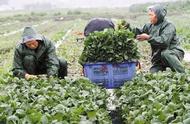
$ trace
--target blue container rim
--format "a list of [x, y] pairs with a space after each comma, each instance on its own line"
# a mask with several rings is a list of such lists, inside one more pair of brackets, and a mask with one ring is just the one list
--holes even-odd
[[125, 64], [134, 63], [138, 63], [138, 61], [126, 61], [124, 62], [119, 63], [115, 62], [101, 62], [91, 63], [87, 63], [83, 64], [83, 66], [94, 65], [99, 65], [112, 64]]

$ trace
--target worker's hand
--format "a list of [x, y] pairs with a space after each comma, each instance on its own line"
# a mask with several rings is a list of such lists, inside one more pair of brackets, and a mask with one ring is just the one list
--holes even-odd
[[25, 74], [25, 79], [27, 80], [32, 79], [36, 79], [38, 77], [35, 75]]
[[136, 39], [140, 41], [149, 40], [150, 38], [150, 36], [148, 34], [144, 33], [143, 34], [137, 35]]

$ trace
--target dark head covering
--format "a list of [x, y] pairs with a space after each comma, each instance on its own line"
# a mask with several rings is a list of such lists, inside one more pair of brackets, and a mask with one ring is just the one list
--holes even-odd
[[32, 40], [42, 40], [42, 38], [40, 34], [38, 34], [36, 30], [32, 27], [28, 27], [30, 26], [26, 27], [25, 26], [22, 36], [22, 43], [25, 43]]
[[84, 35], [87, 36], [91, 33], [95, 31], [102, 31], [107, 28], [111, 28], [114, 29], [114, 22], [113, 24], [112, 20], [104, 18], [94, 18], [93, 20], [92, 18], [86, 26], [84, 30]]
[[165, 17], [167, 13], [167, 9], [164, 7], [160, 5], [154, 5], [149, 7], [148, 6], [148, 10], [149, 10], [153, 11], [156, 15], [158, 20], [157, 24], [158, 24], [164, 21]]

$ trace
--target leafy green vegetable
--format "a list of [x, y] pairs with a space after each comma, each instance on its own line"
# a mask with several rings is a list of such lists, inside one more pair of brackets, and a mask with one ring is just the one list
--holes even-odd
[[189, 105], [190, 99], [190, 84], [189, 86], [190, 80], [190, 73], [185, 73], [183, 74], [172, 72], [168, 70], [165, 72], [161, 72], [153, 74], [149, 73], [145, 74], [140, 74], [135, 77], [132, 81], [128, 82], [122, 87], [120, 91], [118, 90], [117, 89], [116, 93], [119, 98], [119, 103], [120, 109], [122, 112], [122, 116], [126, 124], [127, 123], [134, 123], [138, 124], [139, 123], [143, 124], [157, 123], [161, 124], [172, 123], [189, 123], [189, 116], [190, 116], [189, 112], [190, 104]]
[[105, 29], [104, 31], [91, 33], [85, 40], [84, 43], [84, 49], [79, 59], [79, 63], [81, 64], [93, 62], [122, 62], [130, 60], [132, 61], [133, 60], [139, 59], [139, 54], [138, 50], [137, 45], [134, 39], [134, 34], [127, 29], [114, 30], [110, 29]]
[[121, 29], [127, 29], [131, 30], [130, 24], [125, 21], [127, 20], [120, 20], [118, 23], [118, 27], [116, 28]]
[[73, 123], [77, 123], [81, 122], [84, 117], [87, 122], [93, 123], [98, 123], [102, 124], [107, 123], [107, 124], [111, 123], [109, 113], [106, 109], [107, 99], [108, 95], [105, 89], [99, 87], [92, 83], [88, 80], [84, 78], [73, 80], [72, 79], [62, 80], [56, 78], [40, 79], [36, 79], [28, 81], [22, 79], [14, 78], [9, 76], [0, 82], [0, 83], [5, 85], [1, 85], [0, 104], [0, 123], [36, 123], [34, 124], [61, 123], [68, 124]]

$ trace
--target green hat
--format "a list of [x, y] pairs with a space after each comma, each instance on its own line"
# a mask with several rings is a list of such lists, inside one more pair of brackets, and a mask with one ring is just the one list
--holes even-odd
[[40, 34], [38, 34], [36, 30], [32, 27], [25, 27], [22, 35], [22, 43], [25, 43], [32, 40], [42, 40], [42, 38]]

